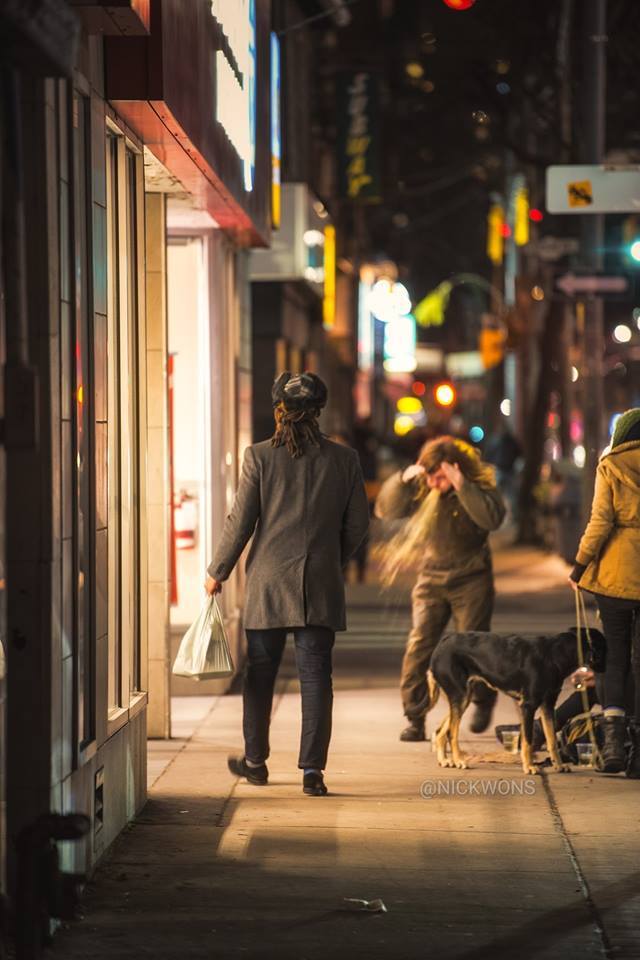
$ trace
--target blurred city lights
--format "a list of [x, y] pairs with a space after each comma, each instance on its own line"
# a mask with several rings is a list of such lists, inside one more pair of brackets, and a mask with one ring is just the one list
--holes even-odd
[[510, 417], [512, 410], [512, 406], [510, 398], [504, 398], [500, 404], [500, 410], [502, 414], [506, 417]]
[[579, 373], [578, 369], [574, 366], [572, 366], [571, 369], [571, 380], [574, 384], [579, 378]]
[[631, 328], [625, 324], [619, 324], [614, 328], [613, 335], [614, 340], [619, 343], [627, 343], [631, 340], [632, 334]]
[[387, 323], [396, 318], [411, 313], [411, 301], [408, 291], [403, 284], [394, 282], [388, 279], [380, 279], [374, 284], [369, 297], [369, 310], [378, 320]]
[[466, 10], [470, 8], [475, 4], [476, 0], [443, 0], [444, 3], [450, 8], [454, 10]]
[[456, 397], [456, 391], [452, 384], [444, 382], [437, 385], [434, 391], [434, 396], [437, 404], [444, 407], [448, 407], [454, 404]]
[[632, 313], [632, 316], [638, 327], [640, 330], [640, 307], [635, 307]]
[[502, 75], [506, 75], [510, 70], [511, 65], [509, 60], [498, 60], [495, 65], [495, 69], [498, 74]]
[[399, 415], [395, 417], [394, 428], [394, 432], [399, 436], [404, 436], [414, 429], [416, 425], [412, 417], [407, 415]]
[[509, 84], [505, 82], [499, 82], [496, 87], [497, 92], [502, 95], [506, 95], [511, 92], [511, 88]]
[[416, 61], [409, 61], [405, 66], [405, 70], [408, 76], [414, 79], [419, 79], [423, 77], [424, 73], [424, 69], [420, 63]]
[[532, 221], [538, 223], [543, 221], [544, 215], [541, 210], [535, 208], [531, 208], [529, 212], [529, 216]]
[[640, 262], [640, 240], [635, 240], [631, 245], [629, 249], [630, 255], [635, 262]]
[[574, 462], [579, 468], [583, 468], [585, 464], [586, 458], [586, 453], [585, 448], [581, 443], [574, 448], [573, 454], [573, 458]]
[[545, 297], [544, 290], [539, 285], [535, 285], [531, 290], [531, 295], [532, 299], [539, 302], [543, 301]]
[[426, 387], [424, 383], [420, 381], [415, 381], [412, 386], [412, 390], [415, 395], [419, 397], [424, 395], [426, 391]]
[[397, 402], [397, 409], [402, 414], [415, 414], [423, 411], [423, 406], [421, 401], [416, 397], [406, 396], [401, 398]]
[[475, 425], [470, 428], [469, 432], [469, 436], [472, 442], [476, 443], [480, 443], [484, 439], [485, 433], [482, 427], [478, 425]]
[[489, 115], [483, 110], [477, 110], [473, 112], [473, 120], [479, 125], [487, 125], [490, 121]]
[[501, 227], [501, 233], [502, 237], [506, 238], [510, 237], [512, 232], [509, 224], [503, 223]]

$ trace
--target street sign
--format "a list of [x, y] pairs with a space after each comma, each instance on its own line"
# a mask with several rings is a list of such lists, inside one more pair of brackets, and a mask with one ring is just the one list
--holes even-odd
[[602, 295], [611, 294], [625, 294], [629, 289], [629, 281], [627, 277], [619, 275], [603, 275], [599, 274], [589, 275], [579, 275], [569, 272], [555, 279], [555, 287], [568, 296], [574, 296], [582, 294]]
[[640, 165], [558, 165], [548, 167], [546, 173], [546, 200], [547, 210], [551, 213], [573, 214], [624, 213], [640, 212]]
[[527, 251], [535, 254], [542, 260], [546, 262], [554, 262], [565, 256], [578, 253], [580, 245], [578, 238], [568, 237], [557, 237], [548, 235], [543, 237], [539, 240], [528, 244]]

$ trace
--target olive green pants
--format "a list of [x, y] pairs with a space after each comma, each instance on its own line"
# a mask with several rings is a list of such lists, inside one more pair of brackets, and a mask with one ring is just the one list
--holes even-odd
[[[435, 586], [419, 578], [412, 592], [412, 628], [408, 638], [402, 665], [401, 680], [401, 692], [404, 714], [412, 721], [421, 721], [429, 708], [429, 701], [426, 678], [432, 654], [451, 617], [455, 631], [489, 630], [494, 602], [494, 588], [492, 571], [488, 571], [468, 578], [452, 587]], [[476, 703], [492, 703], [496, 697], [495, 692], [481, 682], [475, 682], [472, 691], [472, 701]]]

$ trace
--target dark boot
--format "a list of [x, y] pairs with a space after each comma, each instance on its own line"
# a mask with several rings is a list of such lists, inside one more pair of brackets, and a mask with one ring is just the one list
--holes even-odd
[[408, 726], [400, 733], [400, 740], [404, 742], [423, 742], [426, 740], [425, 727], [425, 721], [423, 717], [422, 719], [411, 720]]
[[640, 779], [640, 721], [634, 719], [629, 722], [629, 735], [631, 743], [631, 748], [627, 764], [626, 773], [626, 777], [634, 779]]
[[625, 733], [626, 723], [624, 717], [616, 716], [604, 716], [602, 720], [602, 729], [604, 737], [604, 743], [601, 751], [601, 762], [599, 766], [600, 771], [604, 773], [618, 773], [624, 770], [626, 765], [625, 740]]

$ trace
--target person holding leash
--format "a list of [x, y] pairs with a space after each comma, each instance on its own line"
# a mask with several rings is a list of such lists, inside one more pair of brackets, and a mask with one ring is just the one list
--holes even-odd
[[243, 694], [244, 756], [228, 758], [229, 771], [255, 785], [268, 783], [269, 732], [274, 687], [288, 632], [293, 632], [302, 699], [302, 730], [298, 765], [303, 771], [303, 793], [320, 797], [328, 792], [323, 780], [331, 733], [332, 711], [332, 651], [336, 631], [346, 630], [343, 568], [359, 547], [369, 528], [369, 510], [358, 455], [353, 449], [330, 441], [321, 433], [318, 418], [327, 398], [326, 385], [311, 372], [293, 376], [287, 371], [274, 382], [272, 397], [276, 426], [273, 438], [246, 449], [238, 491], [205, 583], [208, 595], [219, 593], [249, 540], [254, 537], [246, 565], [246, 595], [244, 617], [247, 641], [247, 656]]
[[[380, 490], [375, 509], [376, 516], [386, 519], [408, 518], [406, 524], [386, 548], [387, 558], [383, 576], [389, 583], [400, 569], [418, 569], [418, 577], [412, 592], [412, 628], [407, 641], [401, 672], [401, 693], [404, 712], [409, 724], [400, 735], [402, 741], [423, 741], [425, 737], [425, 717], [430, 704], [426, 676], [432, 654], [452, 616], [456, 631], [489, 630], [494, 603], [494, 584], [488, 534], [499, 527], [505, 515], [505, 505], [495, 482], [493, 469], [482, 461], [474, 447], [452, 436], [443, 436], [424, 444], [416, 463], [390, 477]], [[473, 732], [482, 733], [489, 724], [497, 693], [481, 682], [474, 682], [472, 697], [476, 710], [470, 726]]]
[[[580, 542], [570, 580], [573, 589], [582, 589], [595, 594], [606, 640], [606, 667], [604, 677], [604, 744], [602, 750], [602, 773], [617, 773], [625, 769], [629, 777], [640, 778], [640, 649], [640, 637], [636, 637], [635, 662], [635, 697], [633, 717], [625, 721], [625, 687], [631, 679], [633, 634], [640, 624], [640, 407], [624, 412], [616, 422], [609, 450], [603, 454], [598, 464], [590, 519]], [[627, 761], [625, 746], [627, 728], [632, 742], [631, 754]]]

